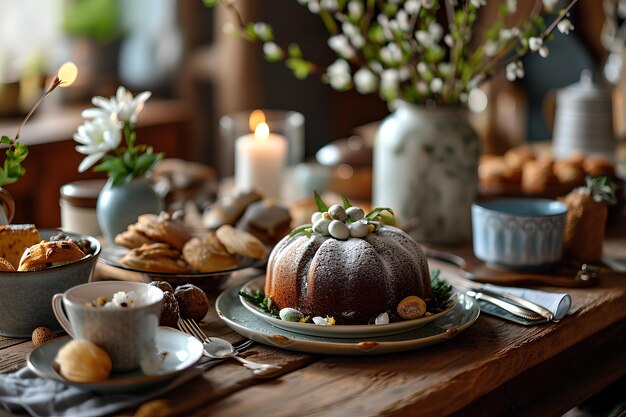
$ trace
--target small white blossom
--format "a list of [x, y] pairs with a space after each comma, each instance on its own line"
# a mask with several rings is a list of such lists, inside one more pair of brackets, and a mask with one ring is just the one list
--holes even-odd
[[410, 29], [410, 19], [408, 13], [404, 10], [400, 9], [396, 15], [396, 19], [398, 26], [399, 29], [406, 32]]
[[422, 81], [418, 81], [415, 86], [418, 93], [422, 94], [426, 94], [429, 92], [428, 85], [426, 82]]
[[485, 55], [485, 56], [490, 57], [494, 56], [497, 53], [498, 49], [498, 45], [496, 42], [492, 41], [486, 41], [483, 47], [483, 51]]
[[547, 12], [552, 12], [557, 4], [559, 0], [543, 0], [543, 5]]
[[486, 0], [471, 0], [471, 3], [474, 7], [478, 8], [486, 5]]
[[85, 121], [82, 125], [78, 127], [77, 132], [73, 135], [73, 139], [80, 144], [75, 148], [77, 152], [87, 155], [79, 165], [78, 171], [83, 173], [104, 157], [106, 153], [117, 148], [121, 142], [121, 137], [122, 123], [115, 119], [108, 117], [94, 119], [91, 121]]
[[317, 317], [313, 317], [312, 320], [314, 324], [324, 326], [328, 326], [329, 324], [329, 320], [326, 318], [324, 318], [319, 316], [315, 316]]
[[405, 4], [404, 5], [405, 10], [410, 14], [413, 15], [418, 13], [421, 7], [419, 0], [407, 0]]
[[375, 325], [378, 325], [389, 324], [389, 316], [387, 312], [384, 312], [377, 316], [375, 320]]
[[517, 27], [512, 27], [510, 30], [511, 35], [515, 37], [517, 37], [521, 35], [521, 30]]
[[528, 40], [528, 45], [531, 51], [538, 51], [543, 45], [543, 39], [539, 37], [530, 37]]
[[338, 59], [332, 64], [327, 68], [326, 73], [331, 87], [337, 90], [344, 90], [350, 86], [351, 78], [350, 67], [347, 61], [342, 59]]
[[97, 108], [84, 109], [80, 116], [87, 119], [92, 118], [113, 118], [125, 122], [136, 123], [139, 114], [142, 110], [145, 102], [151, 95], [150, 91], [143, 92], [134, 97], [131, 92], [120, 86], [117, 90], [116, 95], [107, 99], [100, 96], [93, 97], [92, 102]]
[[272, 42], [265, 42], [263, 45], [263, 49], [264, 55], [270, 59], [279, 59], [282, 55], [282, 51], [281, 49], [276, 43]]
[[415, 32], [415, 37], [417, 41], [421, 44], [426, 47], [430, 46], [433, 42], [430, 34], [431, 33], [424, 31], [419, 30]]
[[388, 43], [385, 47], [381, 48], [380, 52], [380, 56], [383, 61], [388, 64], [396, 64], [402, 60], [402, 52], [400, 48], [397, 44], [393, 43]]
[[434, 93], [440, 93], [443, 87], [443, 82], [441, 79], [441, 78], [436, 77], [432, 79], [430, 83], [430, 90]]
[[546, 46], [542, 46], [538, 51], [540, 56], [544, 58], [547, 58], [549, 54], [549, 50]]
[[441, 39], [443, 37], [444, 31], [442, 26], [436, 22], [434, 22], [429, 25], [428, 31], [431, 37], [432, 42], [434, 43], [438, 43]]
[[398, 67], [399, 80], [401, 81], [405, 81], [409, 80], [411, 75], [409, 66], [406, 65], [399, 68]]
[[452, 48], [454, 45], [454, 39], [451, 34], [446, 34], [443, 39], [445, 44], [449, 47]]
[[375, 92], [378, 86], [378, 80], [375, 74], [367, 68], [363, 67], [354, 73], [354, 81], [355, 87], [358, 92], [362, 94], [366, 94]]
[[430, 9], [432, 8], [434, 4], [433, 0], [420, 0], [421, 2], [421, 6], [425, 8], [426, 9]]
[[574, 30], [574, 26], [571, 22], [571, 21], [567, 19], [562, 19], [557, 25], [558, 30], [562, 33], [565, 34], [569, 34], [570, 30]]
[[509, 39], [513, 36], [512, 30], [510, 29], [504, 28], [499, 30], [499, 38], [504, 41], [508, 40]]
[[505, 71], [507, 80], [512, 81], [519, 78], [523, 78], [524, 76], [524, 70], [523, 65], [521, 61], [515, 61], [517, 62], [512, 62], [507, 65]]
[[356, 54], [353, 48], [350, 44], [347, 37], [343, 34], [339, 34], [331, 37], [328, 39], [328, 43], [329, 47], [335, 51], [339, 55], [344, 58], [350, 59]]
[[321, 4], [320, 5], [322, 9], [330, 11], [334, 11], [338, 9], [338, 4], [337, 0], [321, 0]]
[[348, 3], [348, 11], [350, 16], [356, 19], [359, 19], [363, 14], [364, 9], [363, 4], [362, 2], [353, 0]]
[[253, 29], [255, 33], [259, 38], [264, 39], [268, 39], [271, 34], [271, 32], [270, 28], [266, 23], [262, 22], [258, 22], [254, 24]]
[[350, 40], [351, 43], [355, 48], [360, 49], [365, 45], [366, 41], [364, 37], [362, 35], [358, 34], [358, 35], [351, 37]]
[[509, 14], [510, 13], [514, 13], [517, 12], [517, 0], [507, 0], [506, 4], [508, 9]]
[[416, 66], [417, 71], [423, 76], [429, 72], [429, 70], [427, 64], [422, 61], [420, 61]]
[[315, 0], [312, 0], [308, 2], [308, 8], [311, 13], [315, 14], [319, 14], [320, 12], [320, 6], [319, 2]]
[[348, 21], [346, 21], [342, 23], [342, 29], [343, 33], [349, 37], [352, 37], [357, 35], [360, 34], [359, 30], [355, 25]]
[[385, 91], [388, 94], [393, 94], [397, 93], [399, 86], [399, 75], [397, 70], [393, 69], [387, 69], [382, 72], [381, 77], [381, 90]]

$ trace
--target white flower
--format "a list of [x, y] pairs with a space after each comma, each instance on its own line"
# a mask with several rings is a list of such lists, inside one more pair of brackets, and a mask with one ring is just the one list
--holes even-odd
[[539, 55], [544, 58], [547, 58], [549, 54], [549, 50], [546, 46], [542, 46], [539, 50]]
[[122, 124], [118, 121], [109, 117], [98, 118], [91, 121], [87, 121], [78, 127], [77, 131], [73, 136], [74, 140], [80, 144], [75, 148], [79, 153], [87, 155], [80, 164], [78, 169], [81, 173], [86, 171], [101, 159], [108, 152], [117, 148], [121, 142], [121, 134]]
[[367, 68], [363, 67], [354, 73], [354, 81], [355, 87], [358, 92], [362, 94], [366, 94], [371, 93], [375, 91], [378, 85], [378, 78]]
[[406, 81], [410, 79], [411, 75], [410, 66], [406, 65], [398, 68], [399, 80], [402, 81]]
[[91, 108], [84, 110], [81, 114], [82, 117], [87, 119], [104, 118], [113, 118], [125, 122], [136, 123], [139, 114], [143, 108], [145, 101], [151, 96], [151, 92], [147, 91], [141, 93], [134, 97], [131, 92], [120, 86], [117, 91], [115, 96], [109, 98], [109, 99], [99, 96], [92, 98], [92, 103], [99, 108]]
[[443, 87], [443, 82], [441, 78], [435, 77], [437, 78], [433, 78], [430, 83], [430, 90], [434, 93], [440, 93]]
[[454, 39], [451, 34], [446, 34], [443, 39], [445, 44], [449, 47], [452, 48], [454, 45]]
[[263, 45], [263, 49], [264, 55], [270, 59], [279, 59], [282, 55], [282, 51], [281, 49], [276, 43], [272, 42], [265, 42]]
[[328, 320], [328, 319], [318, 316], [314, 317], [313, 316], [312, 320], [314, 324], [319, 325], [325, 326], [329, 325]]
[[530, 37], [528, 40], [528, 45], [531, 51], [538, 51], [543, 45], [543, 39], [539, 37]]
[[421, 6], [425, 8], [426, 9], [431, 9], [433, 6], [434, 5], [433, 0], [420, 0], [421, 2]]
[[358, 29], [355, 25], [348, 21], [344, 21], [342, 25], [342, 29], [343, 33], [347, 35], [348, 37], [352, 37], [360, 34], [359, 30]]
[[315, 0], [312, 0], [308, 2], [308, 8], [311, 13], [315, 14], [319, 14], [320, 12], [320, 6], [319, 2]]
[[562, 19], [557, 25], [558, 30], [562, 33], [565, 34], [569, 34], [570, 30], [574, 30], [574, 26], [571, 22], [571, 21], [567, 19]]
[[417, 41], [421, 44], [426, 47], [430, 46], [433, 42], [431, 35], [429, 32], [419, 30], [415, 32], [415, 37]]
[[509, 39], [513, 36], [512, 30], [510, 29], [504, 28], [499, 30], [499, 39], [505, 41]]
[[337, 0], [322, 0], [321, 3], [321, 8], [325, 10], [332, 11], [333, 11], [337, 10], [338, 6], [338, 4]]
[[331, 37], [328, 39], [328, 43], [329, 47], [335, 51], [339, 55], [344, 58], [350, 59], [355, 55], [355, 51], [348, 41], [348, 38], [344, 34], [340, 34]]
[[384, 91], [386, 95], [393, 95], [397, 93], [399, 86], [399, 74], [397, 70], [393, 69], [386, 69], [381, 74], [381, 80], [380, 85], [381, 91]]
[[375, 325], [389, 324], [389, 316], [387, 312], [384, 312], [377, 316], [375, 320]]
[[393, 43], [388, 43], [385, 47], [381, 48], [380, 52], [380, 56], [383, 62], [390, 64], [394, 64], [400, 62], [402, 59], [402, 52], [399, 46]]
[[268, 39], [271, 34], [271, 32], [270, 28], [266, 23], [262, 22], [258, 22], [254, 24], [253, 29], [255, 33], [259, 38], [264, 39]]
[[328, 77], [331, 87], [337, 90], [344, 90], [349, 88], [351, 80], [350, 67], [347, 61], [342, 59], [338, 59], [332, 64], [328, 67], [326, 73]]
[[350, 38], [350, 41], [355, 48], [360, 49], [364, 46], [366, 42], [364, 37], [361, 35], [359, 34]]
[[358, 19], [362, 16], [364, 9], [363, 4], [359, 1], [357, 1], [353, 0], [348, 3], [348, 11], [351, 17]]
[[429, 25], [428, 31], [431, 37], [431, 39], [434, 43], [438, 43], [441, 39], [444, 33], [443, 27], [439, 24], [436, 22], [434, 22]]
[[517, 0], [507, 0], [506, 5], [507, 3], [508, 12], [511, 13], [515, 13], [517, 10]]
[[422, 61], [420, 61], [416, 66], [417, 71], [423, 76], [430, 72], [429, 71], [427, 64]]
[[429, 92], [428, 85], [427, 83], [423, 81], [420, 81], [416, 83], [416, 90], [421, 94], [426, 94]]
[[478, 8], [486, 5], [486, 0], [471, 0], [471, 3], [474, 7]]
[[547, 12], [552, 12], [559, 0], [543, 0], [543, 5]]
[[418, 13], [421, 7], [419, 0], [407, 0], [404, 6], [405, 10], [410, 14], [413, 15]]
[[524, 76], [524, 70], [523, 65], [521, 61], [515, 61], [517, 62], [512, 62], [507, 65], [505, 71], [507, 80], [512, 81], [513, 81], [518, 78], [523, 78]]
[[497, 53], [498, 49], [498, 45], [496, 42], [492, 41], [486, 41], [483, 47], [483, 51], [485, 55], [485, 56], [490, 57], [494, 56]]
[[405, 32], [409, 30], [410, 26], [410, 21], [408, 13], [404, 10], [400, 9], [396, 15], [396, 19], [399, 29]]

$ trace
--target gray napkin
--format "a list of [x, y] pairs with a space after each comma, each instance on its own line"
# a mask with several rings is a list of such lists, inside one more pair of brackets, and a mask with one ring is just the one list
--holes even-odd
[[29, 369], [24, 368], [14, 373], [0, 375], [0, 406], [7, 411], [26, 410], [32, 417], [68, 416], [77, 417], [94, 417], [106, 415], [122, 409], [138, 405], [152, 398], [160, 395], [201, 374], [213, 364], [206, 363], [200, 368], [193, 368], [170, 381], [143, 391], [138, 391], [128, 394], [100, 394], [87, 391], [52, 380], [40, 378]]

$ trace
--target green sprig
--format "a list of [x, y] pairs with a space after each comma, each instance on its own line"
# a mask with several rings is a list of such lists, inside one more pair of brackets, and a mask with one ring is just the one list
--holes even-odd
[[28, 155], [28, 147], [16, 140], [12, 139], [4, 135], [0, 138], [0, 144], [7, 145], [5, 160], [3, 165], [0, 169], [0, 186], [2, 186], [14, 183], [22, 177], [26, 172], [25, 168], [21, 165]]

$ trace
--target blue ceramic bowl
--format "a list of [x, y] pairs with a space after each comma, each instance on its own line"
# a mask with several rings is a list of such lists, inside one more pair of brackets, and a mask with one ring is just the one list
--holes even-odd
[[560, 260], [562, 253], [564, 229], [567, 210], [566, 206], [558, 201], [546, 199], [518, 199], [510, 198], [473, 203], [472, 209], [473, 248], [475, 256], [482, 261], [511, 269], [537, 269], [544, 268]]

